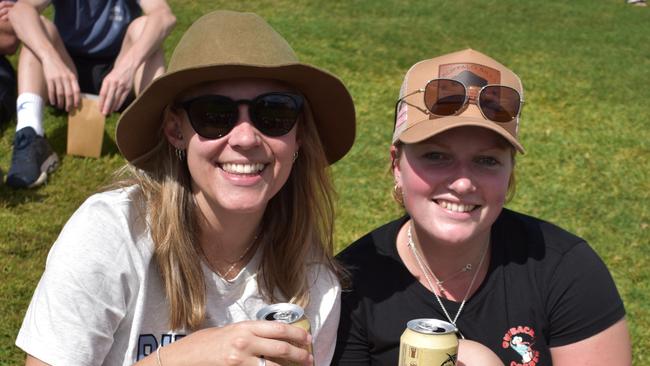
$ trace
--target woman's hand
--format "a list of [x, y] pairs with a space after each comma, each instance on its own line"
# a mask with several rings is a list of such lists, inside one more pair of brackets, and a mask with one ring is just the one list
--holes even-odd
[[[313, 357], [306, 349], [312, 340], [311, 336], [303, 329], [283, 323], [267, 321], [247, 321], [216, 328], [209, 328], [198, 331], [160, 349], [160, 358], [162, 366], [185, 365], [208, 365], [212, 366], [223, 365], [232, 366], [236, 365], [257, 366], [261, 364], [260, 357], [264, 357], [267, 366], [274, 366], [279, 365], [274, 360], [286, 360], [302, 365], [313, 365]], [[155, 352], [136, 365], [157, 365]]]

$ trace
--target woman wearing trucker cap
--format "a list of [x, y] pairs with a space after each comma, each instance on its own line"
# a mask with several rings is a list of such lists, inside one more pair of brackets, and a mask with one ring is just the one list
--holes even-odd
[[[462, 338], [474, 340], [488, 347], [507, 365], [631, 365], [631, 349], [622, 300], [605, 265], [584, 240], [547, 222], [505, 209], [504, 204], [514, 189], [515, 155], [525, 151], [518, 139], [519, 116], [523, 99], [522, 85], [517, 75], [493, 59], [474, 50], [465, 50], [416, 63], [406, 74], [396, 107], [396, 120], [391, 150], [394, 196], [407, 212], [404, 216], [377, 229], [355, 242], [338, 256], [351, 273], [351, 290], [343, 293], [340, 325], [334, 362], [340, 365], [397, 365], [400, 336], [409, 320], [419, 318], [437, 318], [454, 324]], [[461, 341], [459, 361], [466, 356]]]
[[[131, 165], [130, 178], [113, 190], [92, 196], [72, 215], [49, 254], [46, 269], [36, 290], [16, 342], [28, 355], [28, 365], [219, 365], [278, 365], [270, 359], [281, 359], [301, 365], [329, 365], [333, 353], [340, 306], [340, 291], [332, 258], [333, 193], [327, 167], [347, 154], [355, 137], [355, 114], [352, 100], [341, 80], [326, 71], [301, 63], [285, 40], [256, 14], [218, 11], [202, 16], [187, 30], [174, 51], [166, 74], [155, 80], [127, 109], [118, 122], [116, 137], [119, 148]], [[275, 302], [292, 302], [303, 306], [311, 325], [311, 336], [303, 329], [282, 323], [255, 320], [258, 309]], [[313, 356], [305, 349], [313, 343]]]

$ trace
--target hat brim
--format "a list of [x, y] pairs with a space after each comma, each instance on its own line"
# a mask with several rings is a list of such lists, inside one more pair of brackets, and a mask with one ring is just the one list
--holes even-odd
[[504, 138], [518, 151], [523, 154], [525, 150], [521, 144], [506, 130], [495, 123], [487, 121], [481, 118], [466, 116], [450, 116], [433, 119], [420, 120], [404, 131], [399, 135], [399, 140], [407, 144], [418, 143], [443, 132], [456, 128], [466, 126], [472, 126], [485, 128], [495, 132]]
[[282, 65], [218, 64], [180, 70], [166, 74], [155, 80], [146, 88], [122, 114], [118, 122], [116, 133], [117, 146], [125, 158], [138, 168], [147, 170], [150, 153], [160, 142], [163, 137], [161, 130], [163, 109], [174, 100], [178, 94], [191, 87], [207, 82], [239, 78], [257, 78], [277, 80], [288, 84], [304, 95], [308, 102], [328, 161], [332, 164], [340, 159], [350, 150], [355, 138], [355, 113], [353, 101], [347, 89], [337, 77], [323, 70], [300, 63], [291, 63]]

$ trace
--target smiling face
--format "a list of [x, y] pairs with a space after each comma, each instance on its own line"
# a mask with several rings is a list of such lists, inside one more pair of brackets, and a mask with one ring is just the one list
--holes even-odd
[[[293, 165], [293, 155], [299, 148], [297, 138], [297, 123], [287, 134], [276, 137], [270, 137], [261, 133], [251, 122], [248, 106], [243, 103], [239, 105], [239, 118], [234, 128], [225, 136], [215, 139], [207, 139], [198, 135], [189, 123], [188, 116], [182, 108], [170, 109], [165, 122], [165, 132], [170, 143], [176, 147], [186, 151], [187, 161], [192, 183], [192, 191], [197, 203], [205, 215], [209, 209], [216, 213], [232, 214], [236, 213], [259, 214], [263, 213], [269, 200], [278, 192], [288, 179]], [[181, 101], [204, 95], [222, 95], [234, 100], [251, 99], [265, 93], [291, 91], [288, 87], [276, 81], [257, 79], [237, 79], [210, 83], [194, 88], [177, 99]]]
[[403, 194], [404, 207], [419, 228], [433, 241], [450, 244], [463, 244], [473, 241], [484, 242], [489, 236], [490, 228], [502, 210], [507, 195], [509, 179], [513, 168], [512, 147], [501, 137], [488, 129], [477, 127], [460, 127], [439, 134], [419, 143], [402, 145], [398, 147], [393, 146], [391, 152], [394, 158], [393, 171], [396, 182], [402, 190]]

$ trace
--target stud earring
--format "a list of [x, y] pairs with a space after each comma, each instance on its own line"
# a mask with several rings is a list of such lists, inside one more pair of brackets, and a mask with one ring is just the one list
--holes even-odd
[[293, 162], [295, 162], [297, 160], [298, 156], [298, 151], [295, 151], [293, 155]]

